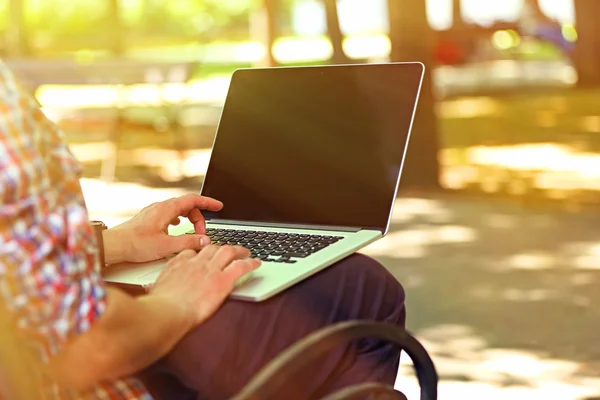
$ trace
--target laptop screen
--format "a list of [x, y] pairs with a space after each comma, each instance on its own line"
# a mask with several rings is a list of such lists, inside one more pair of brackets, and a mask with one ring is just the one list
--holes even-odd
[[207, 213], [207, 218], [262, 222], [370, 228], [386, 230], [397, 187], [402, 162], [424, 69], [420, 63], [409, 63], [238, 70], [233, 74], [201, 194], [221, 200], [225, 206], [219, 213]]

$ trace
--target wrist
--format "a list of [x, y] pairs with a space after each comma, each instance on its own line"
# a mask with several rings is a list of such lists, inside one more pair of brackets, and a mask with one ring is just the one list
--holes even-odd
[[195, 316], [190, 307], [186, 307], [182, 299], [178, 299], [164, 294], [151, 293], [141, 296], [137, 299], [143, 304], [153, 305], [155, 312], [160, 309], [165, 311], [165, 315], [168, 315], [169, 325], [184, 335], [197, 326], [198, 324], [195, 320]]
[[128, 261], [128, 254], [127, 239], [118, 228], [114, 227], [103, 231], [102, 233], [104, 245], [104, 251], [105, 261], [107, 265]]

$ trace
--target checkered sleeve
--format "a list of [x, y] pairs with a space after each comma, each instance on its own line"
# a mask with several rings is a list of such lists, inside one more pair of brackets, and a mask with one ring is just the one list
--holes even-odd
[[68, 338], [89, 330], [92, 322], [102, 314], [106, 306], [105, 289], [100, 275], [95, 238], [88, 217], [79, 183], [80, 167], [63, 140], [61, 132], [46, 118], [33, 97], [20, 90], [8, 69], [0, 63], [0, 299], [14, 315], [20, 332], [33, 343], [37, 344], [43, 361], [57, 353]]

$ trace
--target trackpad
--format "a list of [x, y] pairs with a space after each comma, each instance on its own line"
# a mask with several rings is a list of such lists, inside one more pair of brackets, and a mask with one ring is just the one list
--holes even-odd
[[159, 266], [161, 267], [155, 267], [151, 270], [143, 273], [137, 278], [142, 280], [147, 281], [149, 280], [153, 282], [156, 281], [160, 274], [164, 268], [164, 266]]
[[137, 285], [144, 284], [153, 283], [160, 274], [162, 270], [165, 266], [167, 261], [164, 259], [148, 263], [125, 263], [109, 267], [103, 274], [103, 279], [110, 282], [124, 283]]

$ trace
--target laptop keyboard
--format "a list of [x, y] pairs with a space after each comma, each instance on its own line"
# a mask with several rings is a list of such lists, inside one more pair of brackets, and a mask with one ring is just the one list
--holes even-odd
[[245, 247], [251, 251], [251, 257], [260, 259], [267, 262], [275, 262], [292, 264], [317, 252], [342, 239], [342, 236], [317, 235], [307, 234], [284, 233], [261, 231], [222, 229], [208, 228], [207, 235], [211, 238], [212, 244], [221, 245], [236, 245]]

